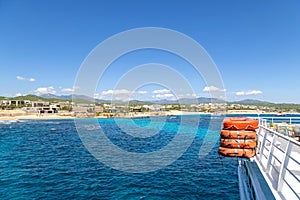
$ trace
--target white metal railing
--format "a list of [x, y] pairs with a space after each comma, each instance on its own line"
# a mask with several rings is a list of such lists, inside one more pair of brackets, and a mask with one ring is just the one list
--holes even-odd
[[[294, 137], [293, 132], [293, 128], [295, 124], [296, 124], [300, 125], [300, 117], [262, 117], [264, 118], [256, 117], [252, 117], [255, 119], [259, 120], [259, 124], [263, 126], [271, 129], [286, 136], [293, 137]], [[298, 139], [299, 141], [299, 138]]]
[[266, 121], [266, 122], [270, 124], [279, 123], [286, 122], [284, 123], [295, 124], [300, 124], [300, 117], [286, 117], [278, 116], [274, 116], [272, 117], [254, 117], [257, 119], [262, 119]]
[[258, 142], [256, 159], [259, 167], [275, 197], [279, 199], [300, 199], [300, 143], [294, 139], [269, 128], [268, 127], [268, 123], [266, 119], [259, 119], [260, 122], [260, 126], [257, 132], [257, 138]]

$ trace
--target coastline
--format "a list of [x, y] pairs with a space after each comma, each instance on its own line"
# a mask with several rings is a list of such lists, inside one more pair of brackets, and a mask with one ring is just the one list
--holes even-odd
[[49, 120], [54, 119], [52, 120], [61, 119], [73, 119], [76, 117], [68, 116], [64, 116], [53, 114], [44, 114], [46, 115], [42, 115], [38, 116], [36, 115], [31, 115], [15, 116], [10, 116], [0, 117], [0, 121], [4, 121], [17, 120]]
[[[95, 115], [89, 116], [87, 115], [75, 116], [73, 112], [65, 113], [45, 114], [27, 113], [23, 111], [19, 110], [4, 110], [0, 111], [0, 121], [19, 120], [45, 120], [66, 119], [89, 118], [141, 118], [145, 117], [166, 116], [189, 115], [206, 115], [219, 116], [223, 114], [226, 115], [226, 114], [247, 115], [251, 114], [255, 115], [268, 114], [275, 115], [279, 113], [270, 112], [266, 112], [262, 113], [258, 112], [234, 112], [232, 111], [224, 113], [213, 113], [197, 112], [175, 111], [148, 112], [140, 112], [132, 113], [134, 112], [123, 114], [114, 114], [104, 113], [99, 116], [93, 116]], [[300, 114], [298, 113], [282, 113], [282, 117], [287, 114]]]
[[38, 120], [57, 119], [71, 119], [76, 117], [72, 116], [72, 113], [63, 113], [47, 114], [29, 113], [26, 112], [22, 110], [0, 110], [0, 121], [17, 120]]

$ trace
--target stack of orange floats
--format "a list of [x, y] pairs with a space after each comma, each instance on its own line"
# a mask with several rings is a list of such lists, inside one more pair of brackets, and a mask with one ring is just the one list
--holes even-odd
[[219, 154], [224, 156], [235, 157], [241, 157], [250, 158], [255, 155], [255, 150], [257, 142], [256, 141], [256, 131], [255, 131], [258, 127], [258, 121], [249, 118], [241, 117], [235, 117], [231, 118], [225, 118], [223, 122], [223, 128], [221, 131], [221, 137], [220, 141]]

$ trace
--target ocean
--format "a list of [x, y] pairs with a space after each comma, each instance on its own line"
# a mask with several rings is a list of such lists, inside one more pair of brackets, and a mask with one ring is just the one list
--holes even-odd
[[[237, 159], [218, 156], [219, 135], [221, 119], [207, 115], [185, 116], [160, 117], [133, 119], [97, 119], [103, 133], [113, 144], [123, 151], [145, 155], [145, 159], [150, 154], [158, 151], [173, 142], [181, 127], [183, 136], [181, 137], [183, 144], [186, 136], [194, 135], [191, 142], [183, 153], [176, 159], [166, 165], [164, 161], [172, 157], [172, 153], [148, 161], [146, 173], [139, 165], [139, 160], [119, 158], [111, 158], [112, 164], [93, 156], [84, 139], [85, 135], [89, 135], [89, 131], [95, 131], [99, 129], [88, 125], [90, 119], [82, 119], [86, 124], [86, 132], [77, 133], [80, 128], [76, 127], [74, 120], [37, 120], [0, 122], [0, 199], [228, 199], [232, 200], [239, 199], [237, 168]], [[127, 161], [136, 164], [130, 168], [124, 168]], [[116, 154], [111, 154], [105, 148], [106, 159]], [[141, 130], [141, 135], [132, 135]], [[182, 125], [183, 117], [187, 123]], [[93, 147], [98, 149], [96, 142]], [[201, 157], [198, 151], [202, 151]], [[195, 125], [196, 120], [200, 123]]]

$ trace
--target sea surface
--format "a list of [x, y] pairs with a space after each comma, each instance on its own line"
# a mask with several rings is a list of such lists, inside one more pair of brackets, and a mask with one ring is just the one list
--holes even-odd
[[[220, 119], [206, 115], [186, 116], [189, 122], [199, 120], [198, 126], [189, 128], [196, 128], [195, 138], [192, 143], [182, 156], [169, 165], [160, 169], [144, 173], [132, 173], [113, 169], [95, 158], [85, 147], [77, 132], [74, 120], [48, 120], [14, 121], [0, 122], [0, 199], [215, 199], [228, 199], [232, 200], [239, 199], [237, 168], [237, 159], [221, 157], [217, 152], [218, 148], [219, 132], [221, 128]], [[167, 145], [175, 136], [180, 126], [181, 116], [163, 117], [133, 119], [99, 119], [99, 125], [111, 142], [125, 151], [141, 153], [154, 152]], [[145, 138], [132, 136], [120, 128], [120, 124], [126, 125], [126, 130], [134, 131], [138, 128], [142, 128], [144, 132], [156, 130], [157, 134]], [[199, 152], [205, 141], [213, 145], [206, 155], [199, 157]], [[183, 130], [188, 136], [189, 132], [188, 123]], [[87, 132], [93, 128], [87, 125]]]

